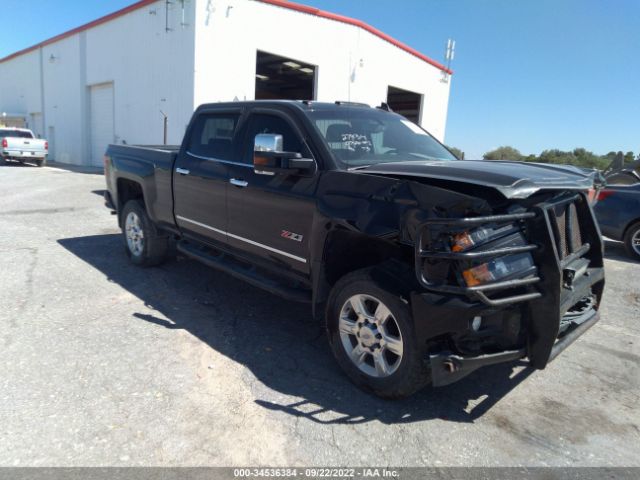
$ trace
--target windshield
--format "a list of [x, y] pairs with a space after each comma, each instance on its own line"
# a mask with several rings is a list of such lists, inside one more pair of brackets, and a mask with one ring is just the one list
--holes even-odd
[[337, 160], [347, 168], [361, 167], [381, 163], [428, 160], [451, 161], [457, 159], [446, 148], [420, 127], [399, 115], [377, 109], [358, 107], [338, 107], [326, 111], [321, 109], [307, 112]]
[[26, 138], [33, 138], [31, 132], [27, 131], [14, 130], [4, 129], [0, 129], [0, 137]]

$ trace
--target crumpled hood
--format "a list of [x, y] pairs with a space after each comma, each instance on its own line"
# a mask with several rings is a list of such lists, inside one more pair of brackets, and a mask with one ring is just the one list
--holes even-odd
[[586, 190], [601, 182], [599, 172], [574, 166], [523, 162], [472, 160], [461, 160], [457, 161], [415, 161], [383, 163], [363, 168], [357, 171], [373, 174], [429, 178], [467, 183], [495, 188], [507, 198], [526, 198], [540, 190]]

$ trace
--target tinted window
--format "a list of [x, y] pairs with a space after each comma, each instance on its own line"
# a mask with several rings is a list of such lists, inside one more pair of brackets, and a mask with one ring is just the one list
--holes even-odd
[[266, 133], [275, 134], [279, 134], [283, 136], [283, 149], [287, 152], [296, 152], [311, 155], [307, 152], [303, 152], [303, 143], [296, 132], [284, 118], [275, 115], [263, 114], [256, 114], [251, 117], [247, 139], [247, 145], [243, 160], [246, 163], [253, 163], [253, 157], [254, 141], [256, 135]]
[[188, 149], [190, 153], [201, 156], [225, 160], [233, 160], [234, 153], [232, 140], [238, 123], [239, 114], [203, 114], [198, 117], [192, 129]]
[[640, 183], [640, 175], [633, 173], [635, 172], [624, 172], [616, 173], [606, 177], [607, 184], [612, 186], [617, 185], [624, 186], [635, 185]]
[[25, 138], [33, 138], [33, 135], [28, 131], [20, 131], [12, 130], [0, 129], [0, 137], [4, 137]]

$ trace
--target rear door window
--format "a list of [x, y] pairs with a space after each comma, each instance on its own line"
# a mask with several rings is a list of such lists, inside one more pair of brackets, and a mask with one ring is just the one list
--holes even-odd
[[191, 131], [188, 147], [188, 152], [194, 155], [213, 159], [228, 160], [234, 160], [235, 154], [233, 144], [233, 139], [237, 128], [240, 115], [239, 113], [223, 113], [219, 114], [202, 114], [197, 118]]

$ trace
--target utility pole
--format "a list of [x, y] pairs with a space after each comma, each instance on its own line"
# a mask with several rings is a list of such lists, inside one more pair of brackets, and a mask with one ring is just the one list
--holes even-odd
[[163, 145], [167, 145], [168, 124], [168, 116], [161, 109], [160, 112], [162, 114], [163, 118]]

